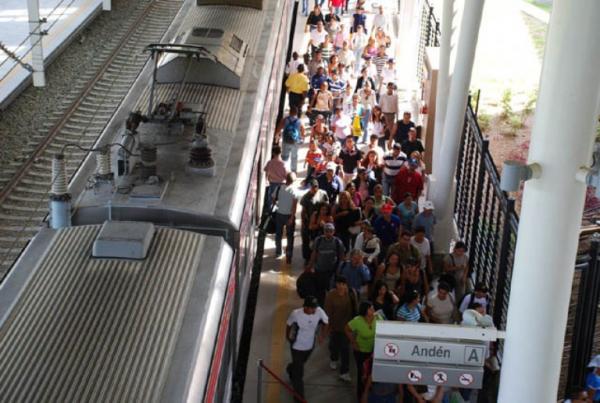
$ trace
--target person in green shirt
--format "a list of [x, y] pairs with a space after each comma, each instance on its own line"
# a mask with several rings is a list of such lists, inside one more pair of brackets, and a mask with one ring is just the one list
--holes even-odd
[[362, 396], [364, 386], [362, 378], [364, 362], [371, 356], [374, 348], [374, 344], [377, 315], [371, 302], [364, 301], [359, 304], [358, 315], [348, 322], [345, 328], [345, 333], [353, 348], [355, 360], [357, 368], [357, 395], [360, 402]]

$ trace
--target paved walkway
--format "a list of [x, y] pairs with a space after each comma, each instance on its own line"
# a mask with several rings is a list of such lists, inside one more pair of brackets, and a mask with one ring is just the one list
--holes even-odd
[[[296, 223], [296, 237], [292, 264], [286, 264], [285, 259], [279, 260], [274, 259], [275, 250], [274, 237], [270, 235], [265, 241], [263, 261], [260, 283], [244, 392], [244, 402], [253, 403], [257, 402], [257, 371], [256, 364], [258, 359], [263, 359], [265, 364], [286, 381], [285, 367], [291, 360], [289, 345], [285, 338], [285, 323], [290, 312], [303, 304], [296, 292], [296, 280], [303, 268], [301, 249], [299, 208]], [[316, 346], [305, 368], [304, 378], [306, 399], [309, 403], [353, 402], [355, 394], [355, 383], [350, 384], [338, 379], [338, 372], [330, 369], [327, 342]], [[285, 403], [294, 401], [289, 394], [269, 375], [263, 372], [263, 381], [261, 387], [263, 399], [261, 403]], [[298, 24], [295, 31], [293, 48], [301, 53], [307, 48], [308, 36], [304, 32], [304, 18], [299, 7]], [[403, 80], [406, 86], [401, 88], [404, 98], [400, 103], [405, 107], [410, 107], [410, 80]], [[299, 153], [299, 178], [303, 178], [304, 174], [303, 166], [307, 145], [305, 144]], [[394, 57], [399, 58], [401, 45], [399, 40], [393, 43]], [[356, 376], [353, 359], [351, 356], [350, 374], [355, 382]], [[394, 16], [396, 2], [387, 0]], [[415, 28], [407, 24], [405, 32], [412, 33]], [[394, 22], [395, 36], [399, 35], [398, 22]], [[367, 10], [372, 11], [371, 3], [367, 3]], [[347, 14], [344, 23], [348, 24], [349, 18]], [[298, 187], [299, 194], [306, 191]], [[406, 58], [410, 57], [410, 53], [406, 50]], [[399, 74], [403, 74], [403, 70], [399, 69]]]

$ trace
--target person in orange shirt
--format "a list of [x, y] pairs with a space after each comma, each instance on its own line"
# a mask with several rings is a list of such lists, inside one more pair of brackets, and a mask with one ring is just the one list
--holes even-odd
[[318, 166], [324, 159], [322, 151], [319, 149], [317, 141], [312, 140], [310, 144], [305, 159], [305, 166], [308, 165], [307, 174], [307, 180], [312, 178], [314, 172]]

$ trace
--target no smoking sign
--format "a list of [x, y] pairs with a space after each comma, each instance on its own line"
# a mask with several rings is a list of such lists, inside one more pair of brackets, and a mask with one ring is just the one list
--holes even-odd
[[467, 373], [463, 373], [465, 374], [461, 374], [459, 378], [459, 381], [462, 385], [467, 386], [472, 384], [474, 380], [474, 378], [471, 374]]

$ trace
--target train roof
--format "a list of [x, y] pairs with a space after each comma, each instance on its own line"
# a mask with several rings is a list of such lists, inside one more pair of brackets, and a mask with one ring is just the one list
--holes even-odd
[[34, 240], [29, 250], [40, 258], [35, 266], [20, 261], [28, 270], [14, 270], [0, 288], [0, 364], [2, 401], [182, 401], [194, 396], [201, 399], [214, 344], [233, 252], [221, 237], [214, 237], [176, 229], [157, 228], [145, 260], [108, 259], [91, 257], [92, 245], [100, 230], [100, 224], [42, 231]]
[[[157, 172], [164, 182], [157, 188], [136, 196], [126, 190], [127, 184], [111, 195], [88, 188], [75, 204], [74, 224], [102, 223], [111, 213], [114, 219], [150, 220], [157, 217], [158, 223], [220, 223], [235, 230], [239, 228], [244, 207], [250, 194], [249, 185], [254, 159], [258, 146], [260, 128], [269, 122], [263, 122], [263, 112], [270, 76], [270, 69], [276, 62], [273, 57], [279, 24], [267, 24], [268, 21], [279, 21], [283, 6], [276, 1], [266, 1], [264, 11], [239, 7], [217, 6], [191, 7], [171, 41], [175, 43], [186, 38], [190, 31], [199, 27], [219, 29], [240, 38], [248, 48], [241, 77], [241, 90], [220, 86], [192, 83], [183, 85], [180, 100], [206, 112], [207, 134], [215, 165], [213, 177], [196, 174], [186, 169], [189, 157], [190, 132], [169, 141], [168, 136], [161, 139], [158, 149]], [[148, 65], [142, 74], [143, 86], [134, 87], [120, 109], [146, 111], [150, 92], [149, 81], [152, 66]], [[180, 89], [179, 83], [157, 85], [155, 92], [156, 103], [170, 101]], [[89, 159], [81, 175], [87, 179], [78, 181], [83, 189], [95, 166], [95, 162]], [[122, 111], [118, 123], [112, 124], [114, 133], [123, 125], [124, 116]], [[152, 125], [142, 123], [138, 131], [153, 130]], [[117, 160], [117, 149], [113, 153], [113, 161]]]

